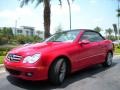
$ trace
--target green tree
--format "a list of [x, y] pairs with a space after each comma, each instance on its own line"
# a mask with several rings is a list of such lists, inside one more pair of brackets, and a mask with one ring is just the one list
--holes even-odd
[[38, 37], [41, 33], [42, 32], [38, 30], [36, 32]]
[[5, 27], [1, 29], [0, 30], [0, 44], [3, 44], [10, 43], [12, 38], [13, 38], [13, 33], [11, 28]]
[[2, 33], [7, 36], [8, 35], [13, 36], [13, 33], [11, 28], [5, 27], [1, 30], [1, 34]]
[[62, 28], [61, 24], [60, 26], [59, 24], [55, 30], [55, 33], [58, 33], [63, 31]]
[[16, 37], [14, 38], [18, 44], [33, 43], [42, 41], [42, 38], [41, 38], [37, 36], [30, 36], [20, 35], [16, 35], [18, 36], [14, 36]]
[[110, 39], [111, 39], [111, 35], [113, 31], [111, 28], [107, 28], [109, 29], [106, 29], [106, 34], [108, 34], [107, 38]]
[[101, 28], [97, 26], [98, 27], [94, 28], [94, 31], [101, 32], [103, 30]]
[[8, 39], [8, 44], [10, 41], [12, 37], [13, 39], [13, 33], [11, 28], [4, 27], [2, 31], [4, 36]]
[[[21, 5], [19, 6], [23, 7], [23, 6], [28, 4], [30, 2], [34, 3], [32, 2], [37, 1], [36, 6], [36, 7], [41, 3], [45, 4], [44, 5], [44, 26], [45, 32], [44, 30], [45, 34], [44, 32], [44, 37], [47, 38], [50, 36], [50, 22], [51, 10], [51, 6], [50, 1], [52, 0], [19, 0], [21, 1]], [[60, 4], [61, 6], [62, 4], [62, 0], [59, 0]], [[69, 0], [66, 1], [68, 2]], [[74, 0], [72, 0], [72, 1], [73, 1]]]

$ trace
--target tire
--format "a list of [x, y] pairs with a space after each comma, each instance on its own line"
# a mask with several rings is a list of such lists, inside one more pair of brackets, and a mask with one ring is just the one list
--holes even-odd
[[103, 64], [104, 67], [110, 67], [112, 64], [113, 54], [110, 52], [108, 52], [106, 58], [105, 62]]
[[53, 63], [50, 68], [49, 73], [49, 74], [48, 78], [51, 83], [55, 85], [59, 85], [63, 83], [65, 79], [67, 71], [67, 64], [64, 58], [60, 58], [58, 59], [54, 62]]

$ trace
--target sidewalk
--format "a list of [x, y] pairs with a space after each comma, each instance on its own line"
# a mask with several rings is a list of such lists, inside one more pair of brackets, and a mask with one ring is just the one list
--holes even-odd
[[113, 60], [115, 58], [119, 58], [120, 60], [120, 55], [114, 55]]
[[0, 64], [0, 73], [6, 72], [5, 71], [5, 69], [3, 64]]

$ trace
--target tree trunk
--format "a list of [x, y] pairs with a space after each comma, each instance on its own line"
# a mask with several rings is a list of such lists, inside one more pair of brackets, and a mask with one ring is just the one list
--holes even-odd
[[50, 7], [51, 9], [50, 4], [50, 0], [44, 0], [44, 31], [45, 29], [44, 34], [44, 38], [48, 38], [50, 35], [50, 17], [51, 11]]

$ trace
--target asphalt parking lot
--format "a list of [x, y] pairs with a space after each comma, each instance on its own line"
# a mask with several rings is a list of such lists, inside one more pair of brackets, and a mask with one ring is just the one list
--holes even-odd
[[113, 61], [113, 65], [109, 68], [103, 68], [101, 65], [97, 65], [93, 67], [86, 69], [83, 70], [75, 73], [69, 76], [64, 83], [60, 86], [55, 86], [51, 85], [48, 81], [43, 81], [33, 82], [20, 80], [13, 77], [8, 74], [9, 73], [4, 72], [0, 73], [0, 90], [120, 90], [120, 56], [115, 56]]

